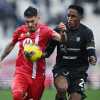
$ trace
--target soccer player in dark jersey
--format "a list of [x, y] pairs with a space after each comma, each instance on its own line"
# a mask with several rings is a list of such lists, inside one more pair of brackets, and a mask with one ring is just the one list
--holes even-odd
[[84, 89], [84, 85], [86, 81], [87, 77], [87, 72], [89, 65], [90, 64], [95, 65], [97, 60], [95, 52], [95, 45], [93, 33], [87, 26], [83, 25], [80, 21], [83, 16], [83, 12], [84, 12], [82, 7], [74, 5], [70, 5], [68, 8], [67, 15], [67, 21], [65, 24], [61, 23], [58, 26], [55, 30], [61, 34], [61, 32], [64, 36], [64, 42], [62, 43], [56, 42], [58, 41], [51, 40], [46, 50], [47, 57], [51, 56], [50, 55], [53, 51], [56, 46], [57, 46], [57, 51], [56, 64], [53, 69], [54, 82], [57, 92], [55, 100], [67, 100], [66, 96], [66, 92], [68, 92], [68, 100], [82, 100], [85, 98]]
[[21, 26], [19, 26], [13, 34], [12, 38], [9, 44], [8, 44], [0, 58], [0, 63], [12, 50], [17, 42], [19, 43], [19, 52], [16, 61], [16, 66], [15, 73], [11, 88], [12, 88], [12, 92], [13, 100], [29, 100], [31, 98], [33, 100], [40, 100], [44, 89], [45, 71], [45, 59], [43, 57], [37, 61], [36, 62], [35, 64], [26, 59], [24, 53], [24, 45], [32, 43], [38, 45], [44, 53], [44, 51], [47, 45], [48, 40], [52, 38], [53, 39], [60, 41], [61, 41], [61, 37], [58, 33], [54, 31], [49, 27], [43, 24], [40, 24], [39, 22], [39, 18], [38, 14], [37, 9], [32, 7], [28, 7], [25, 11], [24, 14], [25, 20], [25, 24]]

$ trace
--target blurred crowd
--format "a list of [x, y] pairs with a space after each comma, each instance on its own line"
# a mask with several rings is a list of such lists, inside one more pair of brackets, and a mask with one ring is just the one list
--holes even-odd
[[66, 9], [69, 4], [76, 4], [83, 6], [84, 2], [91, 3], [92, 3], [94, 7], [93, 12], [94, 14], [98, 14], [99, 16], [100, 12], [100, 0], [0, 0], [0, 13], [1, 11], [0, 16], [0, 37], [10, 37], [15, 28], [19, 25], [22, 24], [24, 19], [23, 14], [24, 10], [30, 5], [31, 5], [38, 8], [39, 11], [42, 18], [41, 18], [43, 22], [44, 22], [52, 26], [57, 24], [62, 21], [65, 21], [66, 19]]

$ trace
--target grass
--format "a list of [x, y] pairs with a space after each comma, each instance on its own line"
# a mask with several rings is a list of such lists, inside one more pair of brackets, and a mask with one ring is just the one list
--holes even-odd
[[[100, 100], [100, 90], [94, 90], [90, 89], [86, 91], [87, 97], [85, 100]], [[55, 90], [53, 89], [46, 89], [42, 97], [42, 100], [54, 100], [55, 92]], [[11, 95], [11, 94], [10, 90], [0, 90], [0, 100], [12, 100]]]

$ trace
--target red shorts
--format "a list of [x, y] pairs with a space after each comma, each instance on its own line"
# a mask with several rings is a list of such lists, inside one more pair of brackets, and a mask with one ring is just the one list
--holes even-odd
[[[41, 97], [44, 89], [44, 84], [45, 76], [38, 76], [34, 79], [33, 79], [30, 77], [26, 75], [20, 74], [16, 74], [12, 83], [12, 91], [13, 99], [15, 94], [15, 93], [19, 92], [22, 93], [23, 96], [26, 92], [28, 94], [26, 95], [30, 98], [33, 98], [33, 100], [40, 100]], [[14, 100], [16, 100], [15, 98]]]

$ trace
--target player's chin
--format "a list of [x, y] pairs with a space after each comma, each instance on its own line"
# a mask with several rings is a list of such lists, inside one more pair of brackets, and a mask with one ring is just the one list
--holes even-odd
[[35, 32], [37, 30], [35, 28], [31, 28], [30, 31], [31, 32]]

